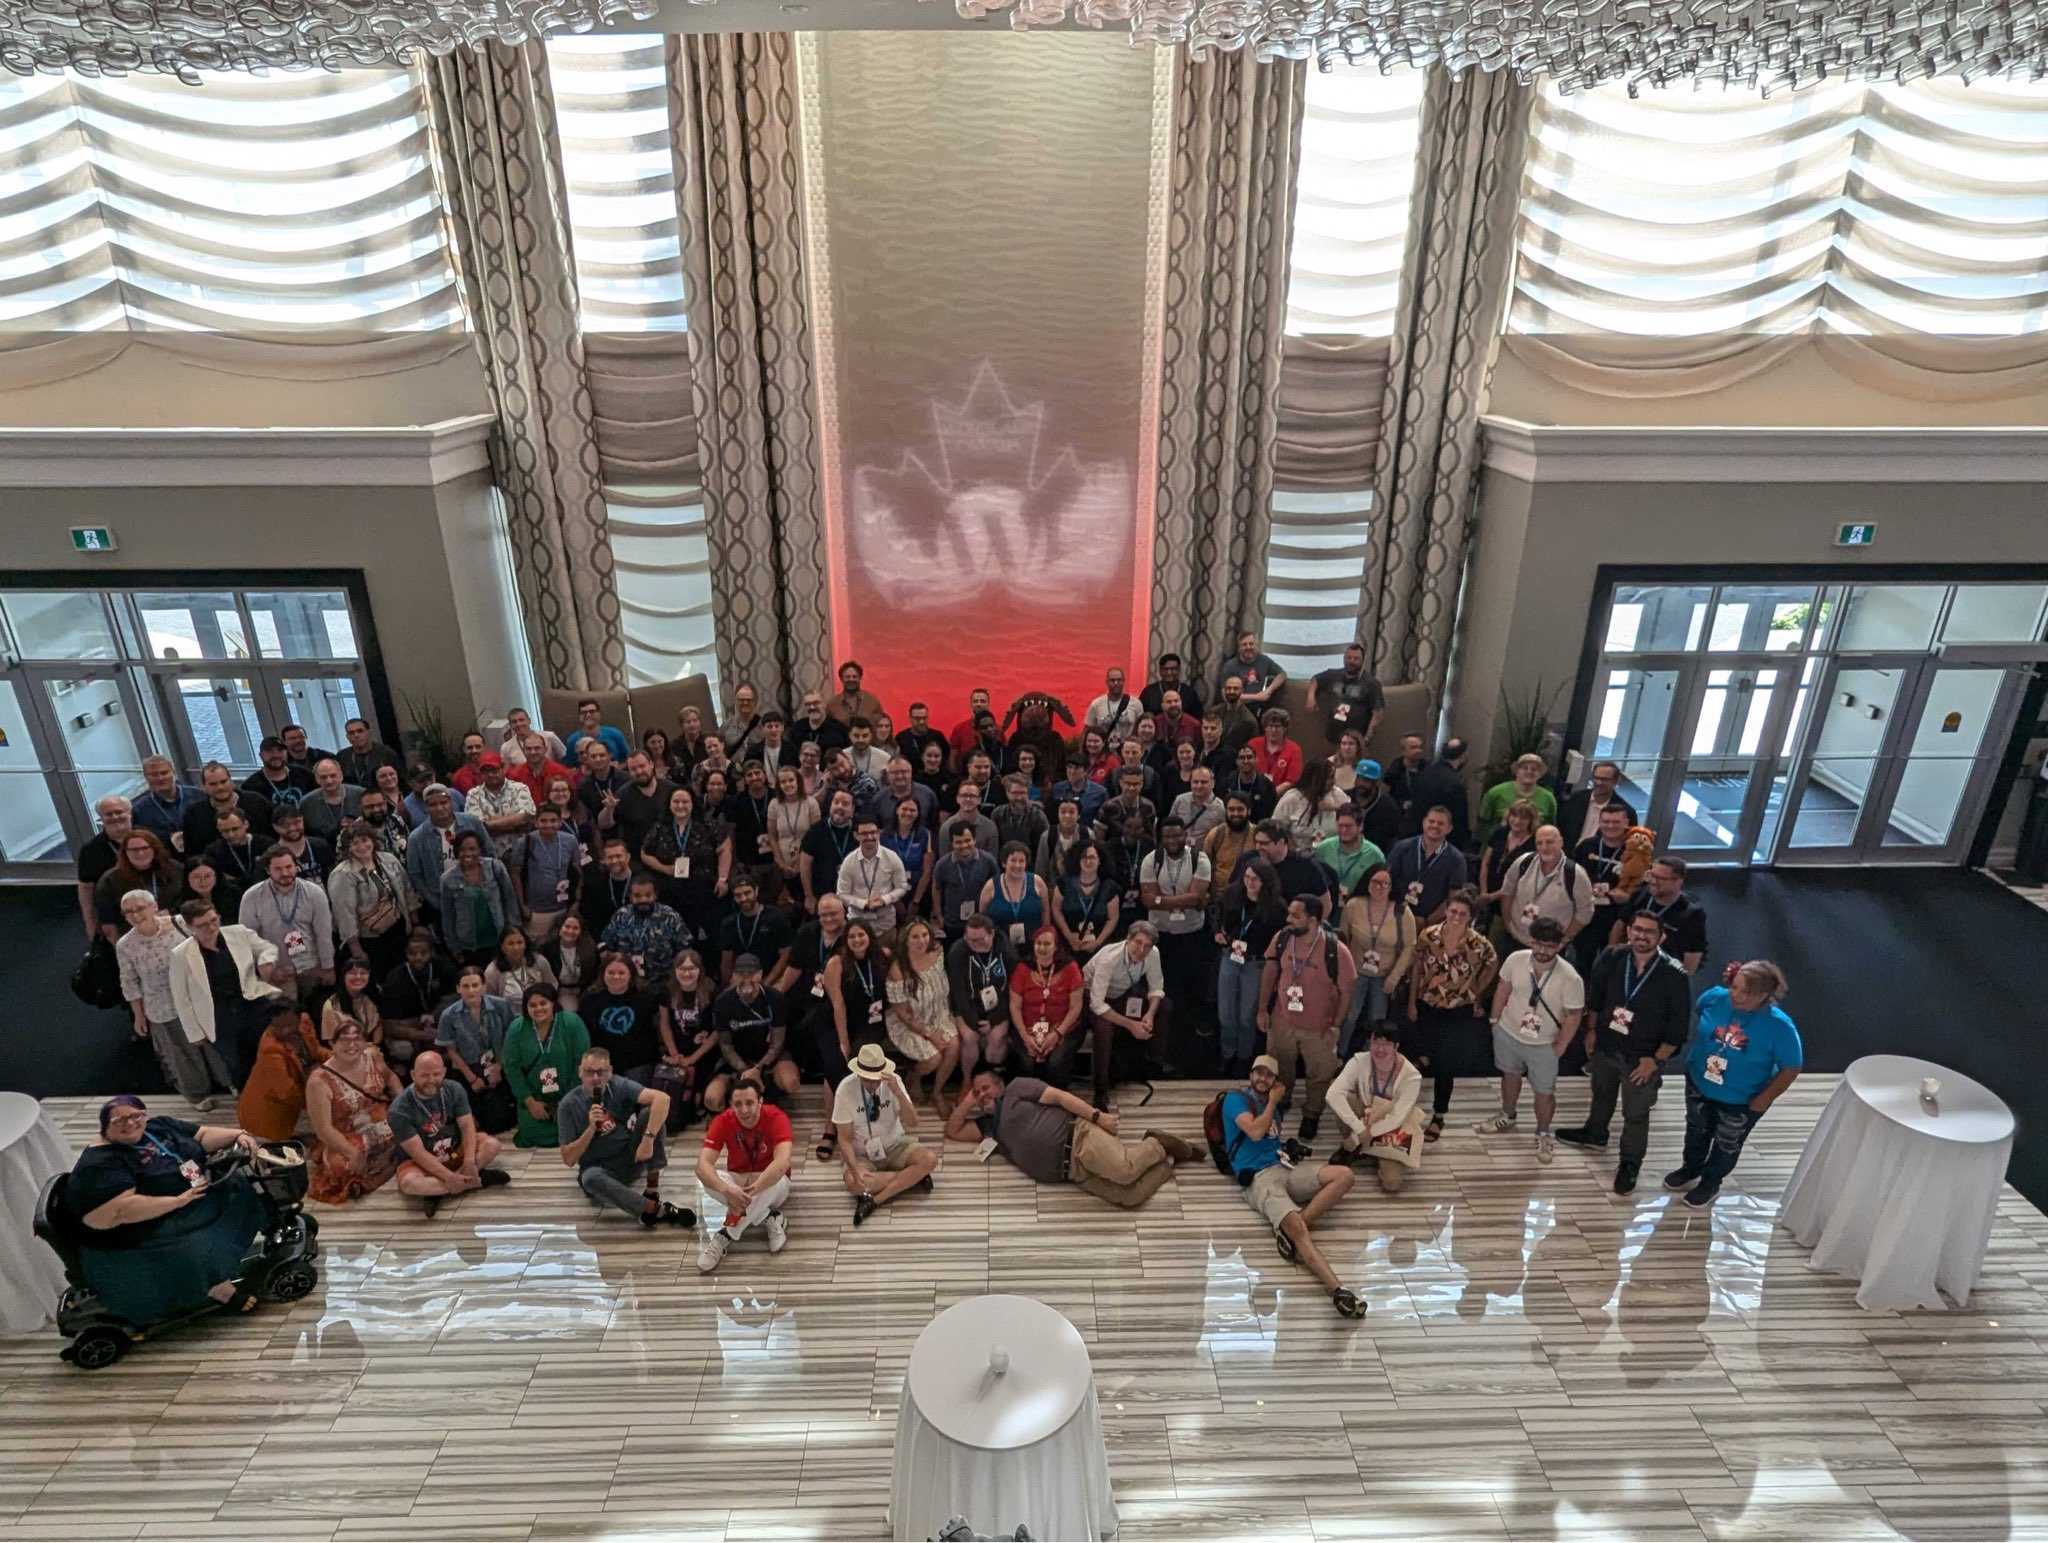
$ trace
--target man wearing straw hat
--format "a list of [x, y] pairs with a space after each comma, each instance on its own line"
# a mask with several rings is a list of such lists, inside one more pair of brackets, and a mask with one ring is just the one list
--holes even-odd
[[918, 1121], [916, 1107], [897, 1075], [896, 1064], [878, 1043], [867, 1043], [849, 1063], [850, 1072], [836, 1087], [833, 1114], [846, 1185], [854, 1197], [853, 1224], [858, 1227], [879, 1208], [903, 1193], [918, 1188], [930, 1189], [940, 1156], [914, 1139]]

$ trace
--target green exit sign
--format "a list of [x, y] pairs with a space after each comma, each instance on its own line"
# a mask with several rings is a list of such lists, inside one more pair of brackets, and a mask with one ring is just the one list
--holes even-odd
[[116, 550], [116, 541], [110, 529], [103, 527], [73, 527], [70, 531], [74, 549], [83, 553], [95, 553], [110, 552]]
[[1834, 544], [1840, 547], [1867, 547], [1873, 545], [1877, 534], [1877, 526], [1873, 523], [1844, 523], [1839, 525]]

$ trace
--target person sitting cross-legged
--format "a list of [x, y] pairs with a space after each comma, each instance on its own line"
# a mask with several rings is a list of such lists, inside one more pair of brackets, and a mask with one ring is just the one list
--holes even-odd
[[599, 1046], [586, 1051], [579, 1061], [579, 1084], [563, 1096], [556, 1113], [561, 1161], [577, 1169], [579, 1187], [591, 1198], [637, 1219], [648, 1230], [662, 1224], [688, 1228], [696, 1226], [695, 1212], [660, 1200], [659, 1176], [667, 1161], [663, 1138], [670, 1105], [669, 1095], [614, 1073], [610, 1052]]
[[1410, 1172], [1419, 1167], [1425, 1116], [1420, 1104], [1421, 1072], [1399, 1052], [1399, 1030], [1387, 1022], [1377, 1022], [1370, 1029], [1368, 1050], [1352, 1056], [1329, 1089], [1327, 1105], [1347, 1131], [1335, 1160], [1375, 1161], [1381, 1191], [1391, 1194], [1401, 1190]]
[[1273, 1229], [1276, 1246], [1284, 1259], [1302, 1263], [1329, 1292], [1338, 1312], [1346, 1318], [1364, 1318], [1366, 1305], [1342, 1283], [1311, 1236], [1311, 1226], [1349, 1191], [1355, 1178], [1350, 1168], [1339, 1164], [1303, 1165], [1286, 1147], [1305, 1153], [1298, 1143], [1283, 1144], [1280, 1132], [1282, 1087], [1277, 1060], [1263, 1054], [1253, 1061], [1248, 1086], [1225, 1093], [1222, 1106], [1226, 1154], [1248, 1203]]
[[402, 1158], [395, 1177], [399, 1192], [422, 1199], [425, 1217], [434, 1217], [444, 1199], [473, 1189], [509, 1184], [511, 1175], [490, 1165], [500, 1152], [501, 1142], [478, 1129], [467, 1092], [460, 1081], [448, 1077], [445, 1062], [437, 1052], [425, 1051], [413, 1057], [410, 1085], [390, 1103], [386, 1116]]
[[[712, 1120], [704, 1137], [695, 1172], [701, 1186], [729, 1206], [722, 1223], [709, 1230], [696, 1260], [701, 1273], [711, 1273], [750, 1226], [762, 1225], [770, 1253], [780, 1253], [787, 1243], [787, 1224], [783, 1209], [790, 1192], [788, 1173], [792, 1161], [793, 1135], [786, 1113], [764, 1101], [759, 1073], [751, 1070], [734, 1083], [729, 1107]], [[717, 1164], [722, 1153], [725, 1165], [722, 1173]]]
[[846, 1187], [854, 1196], [853, 1224], [858, 1227], [881, 1206], [915, 1188], [930, 1189], [940, 1155], [914, 1138], [918, 1123], [916, 1105], [896, 1073], [895, 1063], [876, 1042], [863, 1043], [835, 1092], [833, 1116]]

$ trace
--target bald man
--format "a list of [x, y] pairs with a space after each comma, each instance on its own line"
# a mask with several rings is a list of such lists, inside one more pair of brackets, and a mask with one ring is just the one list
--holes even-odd
[[502, 1149], [499, 1140], [477, 1129], [467, 1092], [459, 1080], [447, 1079], [444, 1057], [429, 1049], [416, 1055], [411, 1066], [411, 1085], [390, 1104], [387, 1119], [404, 1158], [395, 1175], [400, 1192], [421, 1198], [426, 1217], [434, 1216], [445, 1198], [475, 1189], [508, 1184], [510, 1175], [489, 1165]]

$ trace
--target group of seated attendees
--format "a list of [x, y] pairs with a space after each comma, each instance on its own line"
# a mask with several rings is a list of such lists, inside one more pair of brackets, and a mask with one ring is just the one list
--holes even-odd
[[[106, 798], [77, 872], [84, 927], [114, 940], [124, 994], [171, 1087], [202, 1111], [237, 1099], [241, 1127], [271, 1140], [310, 1128], [313, 1198], [338, 1203], [392, 1182], [426, 1204], [497, 1182], [500, 1140], [558, 1151], [592, 1199], [653, 1225], [695, 1225], [658, 1192], [667, 1141], [709, 1116], [697, 1177], [729, 1207], [699, 1256], [707, 1271], [751, 1228], [782, 1248], [793, 1123], [813, 1086], [818, 1161], [841, 1163], [858, 1226], [879, 1206], [931, 1185], [938, 1155], [917, 1140], [925, 1104], [949, 1139], [981, 1139], [1032, 1175], [1136, 1206], [1197, 1150], [1168, 1132], [1121, 1143], [1110, 1099], [1118, 1083], [1187, 1074], [1231, 1079], [1211, 1153], [1348, 1316], [1357, 1307], [1307, 1231], [1366, 1164], [1392, 1192], [1442, 1134], [1458, 1077], [1500, 1074], [1501, 1102], [1479, 1131], [1515, 1132], [1522, 1083], [1534, 1092], [1534, 1161], [1551, 1163], [1557, 1141], [1603, 1150], [1617, 1101], [1623, 1113], [1615, 1191], [1634, 1189], [1665, 1064], [1687, 1054], [1688, 1143], [1668, 1183], [1710, 1203], [1759, 1113], [1796, 1077], [1801, 1055], [1776, 967], [1757, 961], [1694, 1001], [1708, 925], [1677, 856], [1657, 856], [1607, 761], [1560, 807], [1540, 757], [1526, 756], [1469, 811], [1465, 743], [1406, 736], [1388, 766], [1366, 756], [1385, 701], [1356, 644], [1308, 689], [1312, 750], [1275, 698], [1287, 677], [1246, 634], [1204, 700], [1171, 653], [1135, 697], [1117, 668], [1082, 712], [1029, 692], [998, 718], [985, 689], [947, 731], [915, 700], [898, 728], [850, 662], [787, 716], [742, 684], [723, 724], [690, 707], [634, 744], [588, 700], [561, 736], [514, 709], [503, 732], [467, 734], [452, 775], [403, 763], [357, 718], [336, 755], [287, 727], [244, 780], [209, 762], [194, 790], [156, 757], [142, 799]], [[1595, 1095], [1585, 1127], [1553, 1131], [1556, 1077], [1584, 1065]], [[1302, 1163], [1328, 1109], [1342, 1129], [1331, 1164]], [[1092, 1100], [1069, 1092], [1085, 1056]]]

